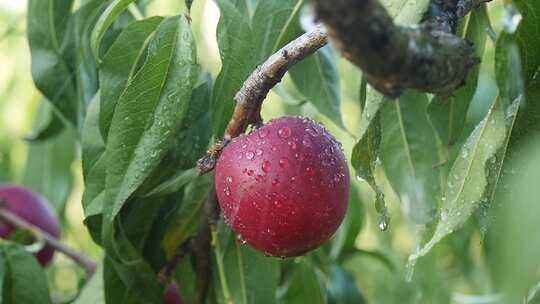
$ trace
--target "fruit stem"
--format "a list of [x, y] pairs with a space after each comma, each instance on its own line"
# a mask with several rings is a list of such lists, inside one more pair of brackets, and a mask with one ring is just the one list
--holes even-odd
[[219, 240], [217, 237], [217, 233], [215, 225], [211, 225], [212, 244], [215, 248], [214, 250], [216, 258], [219, 276], [222, 290], [225, 301], [225, 303], [229, 304], [233, 304], [230, 293], [224, 269], [223, 256], [221, 249]]
[[236, 106], [231, 119], [228, 124], [224, 134], [224, 140], [217, 142], [198, 163], [198, 170], [200, 175], [204, 174], [213, 170], [219, 154], [215, 151], [221, 151], [224, 147], [232, 138], [236, 137], [245, 132], [247, 128], [250, 124], [256, 127], [262, 125], [262, 119], [260, 113], [262, 104], [268, 93], [275, 85], [279, 83], [287, 71], [294, 65], [327, 44], [327, 34], [323, 26], [321, 25], [315, 27], [312, 31], [307, 32], [289, 43], [272, 55], [261, 65], [257, 67], [245, 81], [242, 87], [235, 95]]
[[92, 276], [95, 271], [97, 266], [95, 262], [86, 256], [62, 243], [53, 236], [10, 211], [7, 208], [3, 207], [3, 201], [0, 200], [0, 220], [1, 220], [17, 228], [30, 231], [36, 240], [43, 241], [57, 251], [62, 253], [71, 259], [84, 269], [89, 277]]

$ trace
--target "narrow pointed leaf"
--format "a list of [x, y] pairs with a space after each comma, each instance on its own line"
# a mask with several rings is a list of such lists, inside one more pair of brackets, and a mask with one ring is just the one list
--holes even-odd
[[488, 182], [487, 169], [488, 163], [504, 143], [506, 131], [505, 115], [500, 102], [496, 100], [486, 117], [474, 130], [465, 143], [451, 170], [443, 199], [443, 204], [440, 213], [440, 218], [432, 238], [420, 249], [409, 258], [413, 260], [428, 253], [432, 247], [446, 236], [462, 226], [478, 207], [483, 198]]
[[99, 54], [100, 44], [103, 37], [110, 26], [120, 15], [134, 0], [113, 0], [101, 15], [96, 23], [91, 35], [90, 40], [92, 50], [96, 58], [99, 58]]
[[129, 83], [119, 100], [112, 119], [106, 150], [107, 175], [106, 182], [106, 194], [108, 214], [113, 219], [130, 196], [143, 182], [158, 164], [171, 145], [186, 114], [198, 68], [193, 37], [188, 23], [185, 17], [172, 17], [164, 20], [158, 28], [148, 47], [148, 53], [145, 63]]
[[136, 66], [144, 52], [150, 39], [152, 33], [163, 19], [160, 17], [153, 17], [140, 21], [134, 22], [124, 29], [120, 34], [104, 56], [99, 70], [101, 94], [100, 127], [102, 136], [106, 139], [117, 102], [124, 90], [128, 81], [136, 71]]

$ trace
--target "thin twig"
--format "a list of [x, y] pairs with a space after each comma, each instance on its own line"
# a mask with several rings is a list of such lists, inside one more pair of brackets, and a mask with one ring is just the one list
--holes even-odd
[[250, 124], [258, 127], [262, 122], [260, 112], [262, 103], [271, 89], [278, 83], [279, 83], [287, 71], [295, 64], [327, 44], [327, 35], [325, 29], [320, 25], [311, 31], [304, 34], [286, 45], [267, 59], [262, 65], [258, 66], [246, 80], [241, 88], [237, 93], [235, 97], [236, 105], [234, 112], [224, 134], [224, 141], [220, 141], [209, 150], [206, 156], [200, 159], [198, 163], [199, 174], [203, 174], [213, 170], [216, 160], [224, 146], [233, 138], [244, 132]]
[[30, 231], [36, 240], [43, 241], [57, 251], [62, 253], [81, 266], [86, 272], [88, 276], [92, 276], [96, 269], [96, 263], [86, 256], [62, 243], [54, 237], [40, 228], [30, 223], [12, 212], [0, 204], [0, 220], [1, 220], [17, 228]]
[[169, 282], [175, 269], [177, 265], [182, 259], [191, 249], [192, 240], [190, 238], [184, 242], [177, 248], [173, 257], [163, 266], [158, 274], [158, 279], [160, 283], [164, 284]]

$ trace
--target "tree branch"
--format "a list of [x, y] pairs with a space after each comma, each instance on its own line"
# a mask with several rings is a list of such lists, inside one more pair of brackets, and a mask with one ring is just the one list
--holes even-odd
[[327, 44], [327, 36], [326, 32], [322, 26], [318, 26], [313, 30], [306, 33], [289, 43], [266, 60], [262, 65], [258, 66], [246, 80], [241, 88], [237, 93], [235, 97], [236, 105], [232, 118], [228, 124], [224, 134], [224, 140], [219, 142], [210, 149], [205, 156], [198, 161], [198, 169], [200, 175], [207, 173], [213, 169], [221, 151], [230, 140], [244, 132], [250, 124], [259, 127], [262, 123], [262, 119], [260, 113], [262, 103], [271, 89], [278, 83], [279, 83], [285, 74], [292, 66], [317, 50]]
[[193, 240], [189, 239], [184, 242], [177, 248], [173, 257], [163, 266], [158, 274], [158, 281], [163, 284], [165, 284], [169, 282], [177, 265], [182, 259], [192, 248], [192, 241]]
[[413, 27], [397, 26], [383, 6], [376, 0], [314, 0], [316, 14], [326, 25], [330, 36], [346, 58], [361, 68], [371, 85], [387, 96], [397, 97], [406, 87], [437, 94], [449, 95], [464, 82], [470, 67], [480, 62], [474, 56], [474, 50], [470, 43], [452, 34], [457, 24], [457, 18], [474, 8], [476, 4], [487, 0], [433, 0], [430, 12], [434, 18], [428, 18], [429, 22]]
[[81, 266], [86, 272], [88, 276], [92, 276], [96, 269], [96, 263], [86, 256], [69, 247], [38, 227], [30, 223], [12, 212], [3, 206], [3, 203], [0, 199], [0, 220], [3, 221], [16, 228], [23, 229], [30, 231], [36, 240], [43, 241], [57, 251], [62, 253]]

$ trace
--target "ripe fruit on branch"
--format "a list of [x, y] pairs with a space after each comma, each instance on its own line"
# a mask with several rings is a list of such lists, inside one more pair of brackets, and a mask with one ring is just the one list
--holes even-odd
[[164, 304], [183, 304], [182, 295], [181, 297], [180, 291], [176, 283], [172, 281], [165, 290], [163, 300]]
[[[40, 228], [55, 238], [59, 238], [60, 234], [59, 222], [55, 214], [49, 206], [47, 201], [42, 197], [20, 186], [14, 185], [0, 185], [0, 200], [4, 203], [3, 207], [34, 225]], [[51, 260], [55, 250], [47, 244], [39, 251], [35, 255], [38, 261], [42, 266], [46, 266]], [[7, 223], [0, 221], [0, 238], [9, 238], [11, 233], [16, 229]]]
[[320, 125], [308, 118], [290, 117], [283, 117], [273, 120], [248, 135], [242, 135], [234, 139], [224, 148], [216, 165], [215, 183], [220, 207], [223, 211], [225, 221], [238, 234], [238, 238], [268, 255], [284, 257], [298, 256], [318, 247], [332, 236], [342, 221], [348, 205], [349, 187], [349, 174], [346, 160], [339, 143]]

